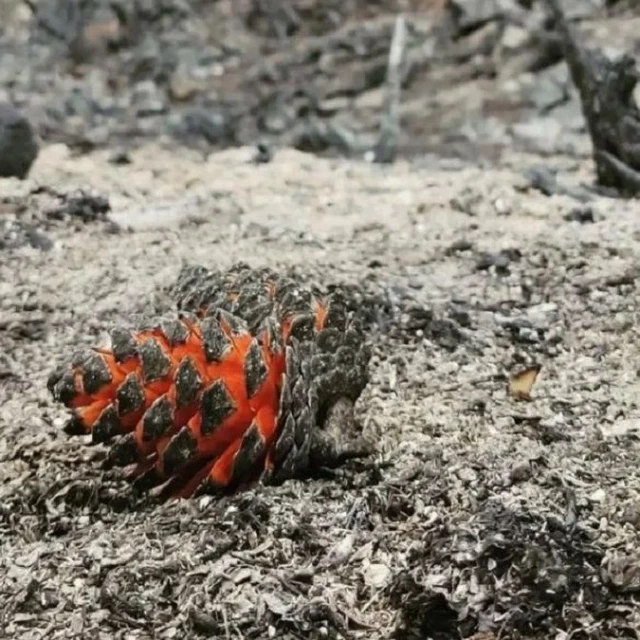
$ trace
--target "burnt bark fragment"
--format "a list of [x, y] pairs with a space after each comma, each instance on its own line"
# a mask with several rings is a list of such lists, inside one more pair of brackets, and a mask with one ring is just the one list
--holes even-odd
[[593, 146], [593, 155], [596, 166], [597, 182], [602, 186], [616, 189], [623, 195], [635, 195], [640, 193], [640, 110], [634, 99], [633, 93], [640, 76], [635, 60], [628, 53], [611, 61], [600, 51], [583, 49], [578, 43], [560, 6], [560, 0], [545, 0], [561, 37], [564, 56], [570, 70], [573, 81], [579, 91], [584, 115]]

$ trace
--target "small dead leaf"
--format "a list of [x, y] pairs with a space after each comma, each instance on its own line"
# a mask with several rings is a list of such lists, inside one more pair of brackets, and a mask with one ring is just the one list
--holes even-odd
[[370, 587], [376, 589], [380, 589], [386, 586], [391, 577], [391, 571], [385, 564], [377, 563], [372, 563], [367, 565], [363, 572], [363, 576], [365, 584]]
[[271, 613], [281, 617], [285, 616], [289, 611], [290, 607], [287, 605], [278, 597], [274, 593], [266, 593], [262, 594], [262, 598], [265, 604]]
[[24, 568], [28, 568], [33, 566], [37, 563], [40, 558], [41, 554], [41, 549], [37, 548], [33, 548], [30, 552], [19, 557], [15, 559], [15, 564], [19, 567]]
[[193, 607], [189, 609], [189, 616], [196, 631], [207, 634], [212, 634], [217, 633], [220, 629], [220, 625], [212, 616]]
[[640, 555], [635, 555], [631, 556], [614, 554], [608, 558], [602, 572], [606, 581], [622, 592], [640, 592]]
[[348, 534], [329, 551], [325, 560], [324, 564], [330, 567], [334, 567], [342, 565], [348, 561], [354, 550], [354, 544], [355, 538], [353, 534]]
[[599, 427], [605, 438], [615, 438], [629, 436], [634, 436], [640, 434], [640, 420], [637, 418], [626, 418], [615, 421], [613, 424]]
[[541, 365], [535, 364], [520, 371], [512, 376], [509, 382], [509, 394], [516, 399], [521, 400], [531, 400], [531, 391], [536, 381], [541, 369]]

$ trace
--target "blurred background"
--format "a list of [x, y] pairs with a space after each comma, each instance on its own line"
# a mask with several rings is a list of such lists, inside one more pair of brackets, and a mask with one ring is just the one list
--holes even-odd
[[[383, 112], [388, 55], [395, 21], [400, 12], [405, 16], [406, 41], [399, 115], [402, 129], [397, 152], [408, 157], [427, 153], [495, 161], [506, 148], [536, 153], [587, 156], [591, 152], [580, 107], [548, 15], [538, 0], [0, 0], [0, 101], [10, 101], [26, 114], [43, 142], [63, 142], [79, 153], [106, 146], [125, 149], [146, 139], [194, 147], [205, 152], [236, 145], [263, 143], [329, 155], [362, 156], [375, 145]], [[604, 48], [607, 53], [640, 52], [640, 4], [631, 0], [566, 0], [562, 5], [585, 44]]]

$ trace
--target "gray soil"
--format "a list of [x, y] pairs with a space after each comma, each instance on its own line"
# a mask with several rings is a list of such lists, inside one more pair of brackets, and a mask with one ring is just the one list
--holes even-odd
[[[103, 151], [74, 158], [62, 144], [44, 147], [27, 181], [0, 180], [5, 246], [0, 253], [0, 635], [9, 638], [368, 638], [638, 638], [640, 496], [638, 278], [640, 204], [588, 193], [578, 185], [593, 182], [590, 160], [547, 159], [573, 194], [547, 196], [527, 186], [522, 170], [540, 159], [511, 155], [495, 170], [443, 162], [399, 162], [390, 168], [316, 157], [292, 150], [279, 151], [269, 165], [253, 165], [248, 146], [203, 156], [185, 150], [165, 151], [146, 145], [132, 153], [132, 165], [115, 166]], [[377, 451], [370, 460], [351, 463], [328, 477], [253, 488], [238, 495], [159, 504], [133, 492], [120, 475], [101, 470], [102, 449], [62, 433], [66, 412], [50, 400], [45, 382], [54, 365], [73, 350], [100, 342], [109, 327], [143, 312], [163, 312], [172, 307], [163, 292], [185, 261], [223, 269], [239, 260], [293, 272], [323, 284], [347, 282], [384, 301], [370, 334], [374, 349], [370, 382], [358, 404], [358, 417]], [[517, 401], [507, 394], [508, 377], [531, 362], [543, 365], [530, 402]], [[68, 205], [77, 188], [107, 197], [113, 210], [107, 214]]]

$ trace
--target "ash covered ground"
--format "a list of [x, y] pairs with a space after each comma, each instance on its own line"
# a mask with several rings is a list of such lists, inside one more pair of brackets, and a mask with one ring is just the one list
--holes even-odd
[[[584, 126], [559, 124], [560, 136], [533, 138], [545, 113], [526, 111], [528, 128], [505, 126], [504, 150], [458, 138], [459, 146], [488, 152], [470, 162], [469, 152], [445, 159], [431, 153], [437, 141], [424, 134], [424, 149], [385, 167], [355, 159], [316, 157], [275, 134], [273, 161], [255, 165], [253, 146], [189, 144], [163, 133], [173, 110], [135, 120], [155, 123], [124, 153], [117, 120], [62, 118], [56, 132], [49, 128], [53, 110], [39, 118], [36, 108], [30, 115], [44, 143], [28, 180], [0, 179], [0, 635], [11, 638], [408, 638], [636, 638], [638, 627], [640, 499], [638, 277], [640, 203], [597, 194]], [[235, 496], [160, 504], [135, 494], [119, 475], [101, 470], [102, 449], [63, 435], [64, 411], [50, 400], [45, 381], [55, 364], [72, 350], [101, 341], [108, 327], [142, 312], [166, 312], [173, 304], [164, 293], [185, 261], [223, 269], [239, 260], [295, 273], [304, 280], [352, 285], [380, 301], [372, 332], [371, 380], [356, 408], [366, 436], [377, 444], [374, 457], [340, 467], [331, 477], [249, 490]], [[63, 92], [65, 84], [101, 74], [98, 62], [85, 63], [85, 76], [33, 69], [3, 87], [29, 104], [84, 92]], [[510, 375], [534, 362], [543, 366], [529, 402], [517, 401], [506, 392]], [[599, 34], [634, 19], [633, 9], [618, 2], [608, 17], [586, 13], [582, 26]], [[357, 17], [391, 21], [397, 7], [380, 3], [379, 11]], [[14, 57], [46, 50], [23, 35]], [[6, 39], [19, 37], [30, 23], [20, 10]], [[254, 145], [253, 120], [246, 116], [239, 142]], [[417, 91], [407, 105], [433, 107], [433, 95]], [[531, 88], [545, 70], [521, 72], [517, 81]], [[326, 31], [300, 30], [278, 38], [328, 37]], [[28, 82], [50, 89], [29, 102]], [[525, 130], [537, 144], [518, 146], [515, 138]], [[117, 66], [128, 49], [123, 44], [107, 61]], [[480, 110], [477, 122], [505, 122]], [[272, 38], [265, 21], [246, 21]], [[570, 90], [562, 107], [573, 109]], [[467, 25], [463, 40], [478, 32]]]

